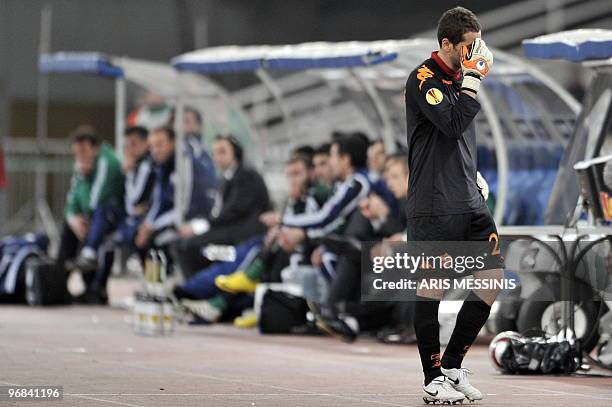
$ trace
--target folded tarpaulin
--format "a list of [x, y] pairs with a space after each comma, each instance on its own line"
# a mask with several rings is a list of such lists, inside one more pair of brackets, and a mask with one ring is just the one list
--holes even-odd
[[[169, 99], [176, 98], [179, 92], [179, 74], [173, 67], [166, 63], [113, 56], [97, 52], [83, 52], [61, 51], [41, 55], [39, 62], [39, 71], [47, 73], [58, 73], [91, 75], [110, 78], [125, 78], [128, 82], [136, 84]], [[209, 79], [194, 74], [190, 76], [182, 76], [182, 82], [183, 94], [188, 97], [213, 97], [220, 92], [220, 88]]]
[[55, 52], [57, 53], [42, 54], [39, 59], [39, 71], [47, 73], [81, 73], [90, 74], [115, 78], [123, 76], [123, 70], [117, 66], [113, 65], [110, 58], [104, 54], [95, 52]]
[[274, 70], [294, 70], [361, 67], [374, 65], [394, 60], [397, 56], [397, 52], [385, 46], [389, 41], [378, 42], [343, 42], [339, 43], [317, 42], [292, 45], [270, 46], [266, 45], [258, 46], [230, 46], [216, 47], [199, 50], [180, 55], [172, 59], [171, 64], [179, 70], [207, 73], [220, 73], [229, 72], [252, 71], [262, 68]]
[[530, 58], [555, 59], [563, 59], [576, 62], [589, 60], [606, 59], [612, 57], [612, 30], [596, 29], [578, 29], [573, 30], [544, 35], [530, 39], [523, 40], [522, 44], [525, 55]]

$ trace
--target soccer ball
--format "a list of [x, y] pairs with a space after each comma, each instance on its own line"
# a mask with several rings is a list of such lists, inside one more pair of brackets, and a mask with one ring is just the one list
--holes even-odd
[[502, 373], [506, 371], [502, 363], [502, 358], [505, 352], [509, 349], [511, 345], [511, 341], [514, 340], [523, 342], [525, 338], [517, 332], [513, 331], [504, 331], [495, 336], [491, 342], [489, 346], [489, 357], [492, 364], [496, 370]]

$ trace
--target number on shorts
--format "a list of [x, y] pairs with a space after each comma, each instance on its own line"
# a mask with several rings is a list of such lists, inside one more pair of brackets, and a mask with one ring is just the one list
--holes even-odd
[[498, 255], [500, 254], [499, 243], [499, 239], [497, 233], [491, 233], [488, 240], [490, 241], [488, 242], [495, 241], [495, 246], [492, 252], [492, 255]]

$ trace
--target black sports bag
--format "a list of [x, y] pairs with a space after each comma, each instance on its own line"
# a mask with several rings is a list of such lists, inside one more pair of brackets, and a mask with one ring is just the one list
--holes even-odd
[[307, 321], [306, 315], [308, 311], [306, 300], [281, 291], [267, 290], [263, 297], [259, 319], [258, 323], [260, 332], [264, 334], [286, 334], [293, 333], [296, 328], [304, 326]]
[[54, 305], [67, 304], [71, 301], [67, 287], [67, 274], [62, 270], [57, 268], [52, 260], [46, 258], [34, 257], [26, 260], [25, 273], [26, 300], [29, 305], [34, 305], [38, 306], [45, 305]]

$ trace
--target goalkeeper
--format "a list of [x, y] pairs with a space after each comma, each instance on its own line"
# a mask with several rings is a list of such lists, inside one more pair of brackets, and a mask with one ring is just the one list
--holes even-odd
[[[456, 7], [445, 12], [439, 20], [437, 35], [440, 48], [410, 74], [405, 90], [408, 135], [407, 140], [410, 172], [407, 207], [408, 227], [408, 241], [498, 241], [496, 225], [486, 205], [477, 175], [475, 126], [473, 120], [480, 109], [478, 94], [481, 82], [488, 73], [493, 61], [493, 56], [481, 38], [481, 27], [473, 13], [462, 7]], [[423, 388], [425, 402], [457, 403], [467, 397], [471, 401], [481, 399], [483, 394], [470, 384], [467, 377], [470, 372], [461, 366], [463, 359], [489, 315], [491, 306], [497, 294], [496, 290], [472, 290], [459, 312], [453, 333], [442, 357], [440, 355], [438, 307], [444, 291], [419, 289], [416, 296], [414, 326], [425, 378]], [[503, 259], [499, 253], [494, 253], [493, 269], [474, 272], [474, 279], [502, 279]]]

